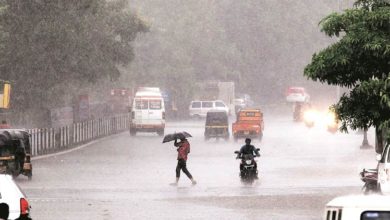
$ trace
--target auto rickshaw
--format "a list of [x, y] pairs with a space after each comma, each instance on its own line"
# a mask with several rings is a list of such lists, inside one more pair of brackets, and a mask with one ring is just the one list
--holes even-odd
[[205, 126], [205, 130], [204, 134], [205, 140], [207, 140], [213, 137], [214, 137], [218, 139], [221, 137], [228, 141], [229, 137], [229, 127], [228, 116], [226, 112], [227, 111], [219, 110], [213, 110], [207, 112]]
[[4, 173], [12, 175], [15, 177], [21, 174], [26, 175], [30, 181], [32, 177], [31, 150], [31, 147], [29, 137], [30, 137], [29, 133], [25, 130], [21, 129], [0, 129], [0, 173]]

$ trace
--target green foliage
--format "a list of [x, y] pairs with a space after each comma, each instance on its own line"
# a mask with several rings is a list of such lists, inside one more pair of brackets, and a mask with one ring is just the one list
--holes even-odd
[[[321, 51], [317, 54], [313, 55], [312, 62], [305, 67], [304, 74], [309, 78], [330, 84], [351, 87], [355, 86], [360, 82], [368, 80], [374, 77], [381, 79], [386, 78], [390, 70], [390, 66], [389, 62], [390, 58], [390, 4], [375, 0], [369, 1], [360, 1], [356, 2], [356, 8], [347, 10], [343, 14], [333, 13], [325, 18], [320, 23], [323, 32], [329, 36], [343, 37], [338, 42]], [[364, 5], [373, 5], [371, 9]]]
[[113, 80], [118, 78], [120, 74], [118, 65], [127, 65], [134, 57], [132, 43], [136, 37], [137, 33], [147, 31], [146, 25], [135, 15], [129, 12], [126, 1], [81, 0], [1, 0], [2, 11], [0, 15], [0, 25], [7, 36], [1, 40], [3, 47], [0, 56], [0, 77], [13, 81], [12, 108], [21, 111], [25, 111], [31, 108], [47, 108], [55, 106], [60, 103], [65, 94], [73, 93], [71, 89], [73, 85], [84, 85], [88, 83], [94, 83], [102, 79], [108, 79]]
[[[305, 67], [304, 74], [308, 78], [329, 84], [350, 87], [351, 89], [350, 93], [342, 96], [339, 101], [334, 107], [339, 119], [342, 123], [341, 129], [346, 132], [348, 127], [355, 129], [359, 128], [366, 129], [373, 125], [377, 130], [377, 134], [381, 134], [380, 130], [387, 126], [390, 119], [389, 91], [387, 82], [390, 72], [390, 2], [381, 0], [357, 0], [353, 9], [346, 10], [341, 14], [333, 13], [323, 19], [320, 23], [322, 32], [331, 37], [340, 37], [340, 40], [312, 57], [312, 62]], [[380, 145], [376, 152], [381, 152], [383, 146]]]
[[382, 94], [385, 83], [383, 80], [373, 79], [361, 83], [352, 90], [349, 95], [343, 95], [338, 103], [334, 106], [337, 114], [342, 123], [341, 129], [347, 132], [347, 128], [350, 127], [353, 129], [361, 128], [365, 129], [373, 125], [380, 126], [382, 122], [389, 118], [390, 114], [390, 109], [388, 106], [379, 104], [383, 102], [383, 98]]

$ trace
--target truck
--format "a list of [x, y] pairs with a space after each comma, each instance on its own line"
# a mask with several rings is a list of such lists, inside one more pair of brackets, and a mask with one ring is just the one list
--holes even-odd
[[236, 121], [232, 125], [232, 133], [235, 141], [236, 141], [240, 138], [245, 138], [249, 137], [253, 138], [257, 138], [260, 140], [262, 140], [264, 128], [263, 114], [259, 108], [246, 108], [242, 109], [238, 112]]
[[155, 87], [142, 87], [137, 90], [134, 97], [131, 108], [130, 131], [130, 135], [134, 136], [138, 132], [155, 132], [159, 135], [163, 137], [165, 128], [165, 109], [163, 97], [159, 88]]

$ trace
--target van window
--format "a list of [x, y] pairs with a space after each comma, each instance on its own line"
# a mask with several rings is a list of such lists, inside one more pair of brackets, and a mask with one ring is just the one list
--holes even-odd
[[360, 220], [386, 220], [390, 219], [390, 211], [366, 211], [362, 213]]
[[220, 102], [216, 102], [216, 107], [226, 107], [224, 103]]
[[199, 102], [193, 102], [191, 107], [194, 108], [200, 108], [201, 107], [201, 103]]
[[161, 100], [149, 100], [149, 109], [154, 110], [159, 110], [163, 107], [162, 106]]
[[202, 102], [202, 108], [212, 108], [213, 106], [213, 102]]
[[135, 103], [135, 108], [138, 109], [145, 110], [143, 109], [148, 109], [148, 100], [136, 100]]

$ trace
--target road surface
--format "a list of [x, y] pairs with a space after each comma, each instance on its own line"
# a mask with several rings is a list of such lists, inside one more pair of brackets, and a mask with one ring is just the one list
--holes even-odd
[[[81, 219], [85, 220], [132, 219], [287, 219], [321, 219], [324, 205], [332, 198], [339, 195], [360, 193], [362, 183], [357, 175], [362, 167], [375, 168], [375, 154], [373, 149], [365, 150], [359, 149], [363, 136], [354, 132], [347, 134], [330, 134], [321, 125], [308, 130], [303, 124], [294, 122], [288, 116], [271, 116], [266, 118], [264, 138], [260, 144], [258, 140], [253, 141], [254, 145], [261, 148], [261, 156], [258, 160], [260, 176], [260, 180], [252, 186], [243, 185], [239, 179], [238, 172], [239, 162], [233, 153], [244, 143], [243, 139], [236, 144], [231, 137], [230, 142], [211, 140], [205, 142], [203, 136], [204, 125], [202, 121], [169, 122], [165, 133], [185, 130], [192, 134], [188, 168], [198, 182], [197, 186], [192, 186], [184, 173], [177, 187], [168, 184], [175, 180], [176, 151], [171, 143], [161, 144], [162, 138], [152, 134], [140, 134], [133, 138], [126, 132], [104, 139], [87, 147], [65, 154], [33, 161], [34, 171], [33, 181], [29, 181], [21, 175], [16, 181], [28, 196], [32, 207], [31, 216], [38, 220], [70, 220]], [[373, 143], [373, 135], [369, 133], [370, 142]]]

